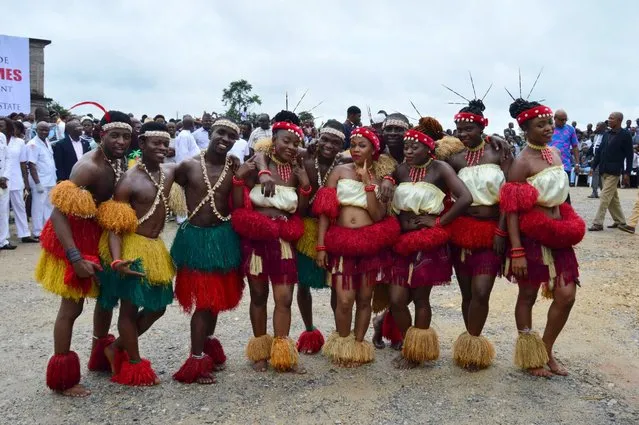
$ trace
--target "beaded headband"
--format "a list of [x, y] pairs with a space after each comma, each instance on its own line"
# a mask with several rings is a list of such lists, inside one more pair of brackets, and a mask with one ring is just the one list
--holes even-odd
[[304, 134], [302, 129], [298, 126], [294, 124], [287, 122], [277, 122], [273, 124], [272, 129], [273, 131], [282, 130], [286, 130], [296, 135], [302, 142], [304, 138]]
[[157, 137], [166, 138], [168, 141], [171, 138], [169, 133], [164, 131], [145, 131], [144, 133], [140, 134], [140, 137], [144, 136], [145, 137]]
[[336, 129], [329, 127], [324, 127], [319, 130], [320, 136], [323, 134], [330, 134], [334, 135], [338, 137], [343, 141], [345, 140], [345, 134], [342, 132]]
[[423, 144], [428, 147], [431, 151], [435, 149], [435, 143], [433, 139], [425, 133], [415, 130], [408, 130], [404, 135], [404, 141], [416, 141]]
[[409, 126], [408, 123], [402, 120], [398, 119], [394, 119], [390, 118], [392, 119], [386, 119], [382, 125], [382, 129], [383, 129], [389, 126], [394, 126], [402, 128], [406, 130], [408, 130]]
[[473, 122], [481, 125], [485, 127], [488, 125], [488, 119], [480, 115], [467, 112], [461, 112], [454, 115], [454, 122]]
[[129, 124], [122, 122], [110, 122], [101, 126], [102, 131], [104, 132], [115, 129], [120, 129], [127, 130], [132, 133], [133, 128]]
[[239, 135], [240, 131], [240, 130], [239, 126], [230, 120], [226, 119], [219, 119], [212, 124], [212, 127], [220, 126], [228, 128], [238, 133]]
[[542, 105], [537, 106], [524, 111], [519, 114], [516, 119], [519, 125], [525, 122], [532, 119], [537, 117], [544, 118], [553, 117], [553, 112], [549, 107]]
[[375, 133], [371, 130], [365, 127], [359, 127], [352, 130], [350, 137], [351, 141], [355, 137], [362, 137], [368, 140], [373, 146], [375, 152], [373, 156], [373, 159], [377, 160], [380, 154], [380, 143], [379, 139]]

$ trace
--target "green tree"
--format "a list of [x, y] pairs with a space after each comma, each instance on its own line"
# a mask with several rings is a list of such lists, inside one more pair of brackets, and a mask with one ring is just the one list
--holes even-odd
[[253, 86], [248, 81], [241, 79], [230, 83], [228, 88], [223, 90], [222, 101], [224, 105], [228, 108], [225, 114], [230, 118], [239, 121], [241, 117], [240, 112], [246, 107], [247, 109], [256, 104], [261, 106], [262, 102], [258, 95], [252, 93]]
[[298, 116], [301, 122], [304, 122], [309, 121], [313, 122], [316, 120], [315, 119], [312, 113], [307, 111], [301, 111]]
[[48, 101], [46, 106], [49, 111], [54, 111], [58, 113], [60, 115], [68, 115], [69, 111], [56, 101], [55, 100], [51, 100], [49, 101]]

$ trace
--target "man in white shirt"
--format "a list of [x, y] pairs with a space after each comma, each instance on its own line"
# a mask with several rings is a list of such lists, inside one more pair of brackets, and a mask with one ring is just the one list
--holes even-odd
[[272, 138], [272, 131], [270, 125], [270, 117], [266, 114], [260, 114], [257, 120], [258, 127], [252, 132], [249, 138], [248, 143], [250, 149], [254, 149], [255, 143], [259, 140], [266, 138]]
[[[191, 158], [200, 154], [201, 149], [198, 146], [192, 132], [194, 128], [195, 124], [193, 117], [189, 115], [184, 115], [182, 122], [182, 129], [175, 139], [175, 162], [178, 164], [185, 159]], [[187, 216], [176, 216], [176, 221], [179, 225], [186, 220]]]
[[243, 164], [245, 160], [250, 156], [250, 149], [248, 143], [248, 139], [251, 133], [251, 126], [250, 122], [243, 122], [240, 126], [241, 132], [240, 137], [234, 144], [231, 150], [227, 154], [227, 156], [231, 155], [239, 159], [240, 163]]
[[198, 146], [192, 133], [195, 123], [191, 115], [185, 115], [182, 122], [182, 129], [175, 139], [175, 159], [176, 163], [180, 163], [183, 160], [198, 155], [201, 150]]
[[[9, 201], [8, 179], [5, 176], [7, 165], [7, 143], [6, 136], [0, 131], [0, 205], [3, 205]], [[16, 246], [9, 243], [8, 239], [9, 233], [9, 224], [8, 209], [6, 212], [3, 207], [0, 211], [0, 250], [12, 250], [16, 248]]]
[[24, 191], [28, 184], [26, 167], [27, 157], [27, 149], [24, 140], [16, 135], [22, 135], [24, 126], [18, 131], [18, 122], [11, 123], [9, 120], [0, 120], [0, 131], [9, 136], [9, 142], [7, 143], [6, 158], [3, 171], [0, 176], [8, 180], [7, 185], [8, 195], [0, 196], [0, 220], [4, 220], [0, 224], [0, 247], [6, 247], [3, 249], [11, 249], [7, 242], [10, 234], [9, 229], [9, 216], [10, 206], [13, 210], [18, 237], [25, 243], [37, 243], [38, 239], [32, 237], [29, 228], [25, 206]]
[[31, 214], [34, 236], [39, 237], [46, 221], [51, 215], [53, 208], [49, 198], [49, 194], [51, 190], [56, 184], [56, 170], [52, 147], [47, 137], [49, 133], [49, 125], [45, 122], [39, 122], [36, 128], [37, 136], [27, 143], [27, 158], [30, 175], [29, 182], [31, 188], [32, 198]]
[[200, 150], [204, 150], [208, 149], [209, 141], [209, 134], [212, 124], [213, 120], [211, 114], [205, 112], [202, 117], [202, 121], [201, 122], [202, 126], [193, 132], [193, 136]]

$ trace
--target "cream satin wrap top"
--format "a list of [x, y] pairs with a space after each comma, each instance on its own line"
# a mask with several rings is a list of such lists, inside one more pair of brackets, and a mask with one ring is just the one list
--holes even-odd
[[505, 183], [505, 176], [500, 166], [495, 164], [480, 164], [482, 165], [471, 166], [463, 168], [459, 171], [458, 176], [464, 183], [472, 195], [473, 201], [471, 206], [491, 206], [499, 203], [501, 186]]
[[[368, 207], [364, 183], [351, 179], [340, 179], [337, 184], [337, 188], [336, 188], [338, 200], [341, 206], [352, 206], [365, 209]], [[379, 188], [376, 185], [376, 194]]]
[[275, 193], [273, 197], [266, 197], [261, 193], [262, 188], [262, 184], [256, 184], [250, 192], [250, 199], [254, 206], [265, 208], [273, 208], [290, 213], [295, 213], [298, 205], [298, 198], [295, 187], [291, 187], [280, 185], [275, 185]]
[[560, 205], [565, 202], [569, 193], [569, 182], [568, 177], [562, 166], [551, 166], [532, 176], [527, 178], [527, 182], [537, 189], [539, 195], [536, 204], [545, 207], [554, 207]]
[[430, 183], [424, 182], [419, 182], [415, 183], [409, 182], [399, 183], [394, 194], [392, 205], [393, 212], [397, 214], [401, 211], [412, 212], [417, 215], [424, 214], [438, 215], [443, 211], [444, 207], [443, 201], [445, 197], [445, 193], [436, 186]]

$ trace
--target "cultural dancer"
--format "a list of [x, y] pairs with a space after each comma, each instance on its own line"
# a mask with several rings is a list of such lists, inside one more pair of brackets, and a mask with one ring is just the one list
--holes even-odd
[[[553, 356], [553, 345], [568, 319], [575, 298], [578, 281], [578, 264], [573, 247], [581, 241], [585, 233], [585, 223], [566, 201], [569, 191], [569, 180], [563, 168], [560, 152], [547, 146], [553, 135], [553, 114], [550, 108], [535, 102], [531, 102], [518, 98], [510, 105], [510, 113], [526, 133], [527, 144], [515, 161], [508, 174], [508, 182], [501, 190], [501, 210], [507, 214], [508, 230], [511, 246], [506, 272], [509, 279], [518, 281], [519, 289], [515, 317], [519, 334], [515, 350], [515, 364], [535, 376], [567, 375], [566, 369], [561, 366]], [[548, 313], [543, 339], [532, 329], [532, 309], [541, 286], [544, 296], [554, 298]]]
[[[389, 292], [389, 286], [387, 282], [377, 283], [374, 289], [373, 302], [373, 313], [379, 313], [373, 320], [374, 331], [372, 341], [377, 350], [385, 348], [383, 339], [387, 339], [394, 350], [402, 350], [403, 336], [393, 317], [392, 312], [388, 309], [390, 301]], [[389, 159], [395, 163], [385, 176], [390, 176], [395, 170], [396, 165], [404, 161], [403, 139], [404, 133], [410, 128], [408, 118], [400, 113], [392, 113], [386, 117], [381, 127], [381, 139], [382, 151], [387, 150]], [[389, 203], [393, 200], [394, 183], [388, 183], [394, 179], [389, 179], [384, 181], [380, 187], [381, 199]]]
[[[437, 333], [430, 327], [431, 319], [430, 293], [433, 286], [451, 283], [452, 261], [448, 247], [449, 231], [444, 227], [465, 211], [472, 202], [472, 195], [450, 165], [442, 161], [434, 160], [435, 141], [424, 132], [430, 123], [430, 118], [422, 118], [416, 128], [407, 131], [404, 136], [404, 154], [405, 162], [398, 167], [395, 177], [399, 183], [395, 191], [392, 206], [394, 212], [399, 215], [402, 233], [394, 248], [396, 255], [393, 262], [390, 292], [391, 311], [396, 322], [405, 337], [401, 354], [393, 361], [395, 367], [401, 369], [413, 368], [425, 361], [436, 360], [439, 356], [439, 345]], [[448, 193], [456, 199], [451, 208], [445, 210], [444, 201]], [[415, 321], [412, 327], [408, 305], [412, 299], [415, 306]]]
[[[396, 217], [386, 217], [387, 205], [378, 199], [378, 186], [381, 180], [375, 173], [375, 165], [380, 153], [380, 142], [372, 129], [361, 127], [353, 130], [351, 134], [350, 152], [354, 163], [336, 167], [330, 175], [326, 185], [318, 191], [313, 207], [313, 212], [320, 216], [316, 263], [331, 272], [332, 286], [336, 292], [337, 302], [335, 317], [337, 331], [330, 336], [321, 351], [336, 364], [347, 367], [356, 367], [374, 360], [373, 345], [363, 340], [370, 323], [373, 288], [378, 281], [382, 281], [392, 262], [391, 248], [399, 236], [400, 228]], [[353, 309], [356, 303], [354, 332], [351, 332]]]
[[[307, 211], [307, 216], [303, 218], [304, 226], [304, 234], [297, 244], [297, 264], [299, 280], [297, 291], [297, 303], [306, 329], [299, 337], [297, 343], [298, 351], [305, 354], [314, 354], [320, 351], [324, 343], [324, 338], [320, 330], [313, 325], [312, 299], [310, 288], [318, 289], [327, 287], [327, 274], [325, 269], [318, 267], [315, 261], [318, 232], [318, 219], [312, 215], [311, 211]], [[311, 206], [318, 190], [326, 185], [328, 177], [336, 165], [345, 140], [344, 128], [342, 124], [336, 120], [328, 120], [319, 132], [320, 136], [315, 154], [303, 162], [308, 176], [316, 176], [309, 180], [314, 191], [311, 195]], [[331, 308], [335, 311], [335, 293], [331, 289]]]
[[[173, 375], [174, 379], [184, 383], [210, 384], [216, 382], [212, 371], [222, 369], [227, 358], [219, 341], [213, 337], [219, 313], [233, 309], [238, 305], [241, 299], [244, 285], [240, 271], [241, 257], [239, 238], [232, 228], [229, 200], [233, 192], [240, 193], [236, 204], [242, 204], [241, 182], [256, 165], [250, 160], [238, 170], [233, 158], [226, 155], [239, 137], [239, 127], [227, 118], [218, 118], [211, 127], [210, 143], [207, 150], [194, 157], [181, 162], [176, 171], [175, 182], [184, 188], [187, 210], [183, 215], [189, 217], [179, 227], [171, 248], [171, 254], [177, 269], [175, 296], [183, 310], [188, 313], [195, 311], [191, 319], [191, 354], [179, 371]], [[240, 189], [234, 191], [234, 184]]]
[[[299, 119], [293, 112], [283, 111], [276, 115], [273, 127], [272, 146], [266, 160], [265, 168], [248, 176], [243, 183], [247, 186], [248, 199], [244, 201], [244, 207], [233, 212], [232, 225], [242, 239], [243, 271], [248, 279], [251, 294], [250, 315], [254, 337], [250, 339], [246, 351], [255, 371], [266, 371], [269, 358], [271, 366], [278, 371], [306, 372], [299, 365], [299, 357], [295, 344], [289, 336], [291, 317], [291, 308], [294, 286], [298, 281], [294, 244], [300, 239], [305, 230], [300, 216], [305, 213], [312, 190], [306, 170], [297, 161], [297, 151], [303, 140], [303, 132], [299, 125]], [[269, 280], [272, 285], [275, 304], [273, 319], [274, 338], [267, 333], [267, 303], [269, 291]], [[275, 183], [274, 193], [264, 193], [264, 185]]]
[[[59, 184], [52, 190], [51, 199], [54, 209], [50, 219], [45, 225], [40, 239], [42, 252], [35, 271], [36, 279], [44, 289], [62, 297], [54, 328], [54, 354], [48, 362], [46, 379], [47, 387], [68, 396], [87, 396], [91, 392], [80, 384], [80, 365], [78, 355], [70, 349], [74, 322], [82, 312], [85, 297], [96, 298], [100, 289], [94, 278], [100, 267], [98, 244], [102, 230], [95, 219], [99, 205], [112, 198], [115, 185], [126, 169], [123, 158], [131, 139], [132, 129], [128, 115], [118, 111], [107, 111], [103, 108], [105, 114], [101, 121], [101, 144], [99, 148], [86, 154], [74, 165], [69, 180]], [[93, 371], [111, 370], [104, 354], [104, 348], [116, 339], [108, 334], [112, 313], [96, 304], [93, 321], [93, 346], [88, 368]]]
[[138, 339], [157, 320], [164, 314], [166, 306], [172, 302], [173, 296], [172, 283], [175, 271], [171, 257], [164, 243], [159, 237], [169, 213], [168, 199], [174, 178], [175, 164], [162, 164], [168, 149], [170, 138], [165, 125], [157, 122], [148, 122], [140, 128], [139, 143], [142, 155], [140, 161], [124, 175], [116, 187], [114, 199], [103, 203], [98, 210], [98, 221], [105, 231], [100, 238], [99, 251], [104, 271], [100, 275], [100, 294], [98, 300], [104, 309], [112, 309], [120, 300], [120, 309], [118, 322], [119, 338], [104, 351], [112, 364], [112, 381], [120, 384], [138, 386], [157, 385], [159, 381], [148, 360], [140, 357]]
[[453, 359], [459, 366], [471, 371], [487, 368], [491, 365], [495, 355], [494, 347], [487, 338], [481, 335], [489, 310], [489, 300], [496, 276], [501, 275], [507, 233], [504, 214], [500, 215], [499, 206], [499, 190], [505, 181], [505, 174], [513, 160], [510, 152], [506, 155], [495, 147], [496, 143], [489, 143], [488, 138], [482, 134], [489, 120], [482, 115], [485, 107], [481, 99], [474, 99], [454, 116], [459, 140], [463, 143], [464, 149], [450, 156], [446, 160], [455, 170], [472, 195], [472, 205], [450, 225], [453, 263], [462, 294], [462, 313], [466, 329], [456, 341], [453, 347]]

